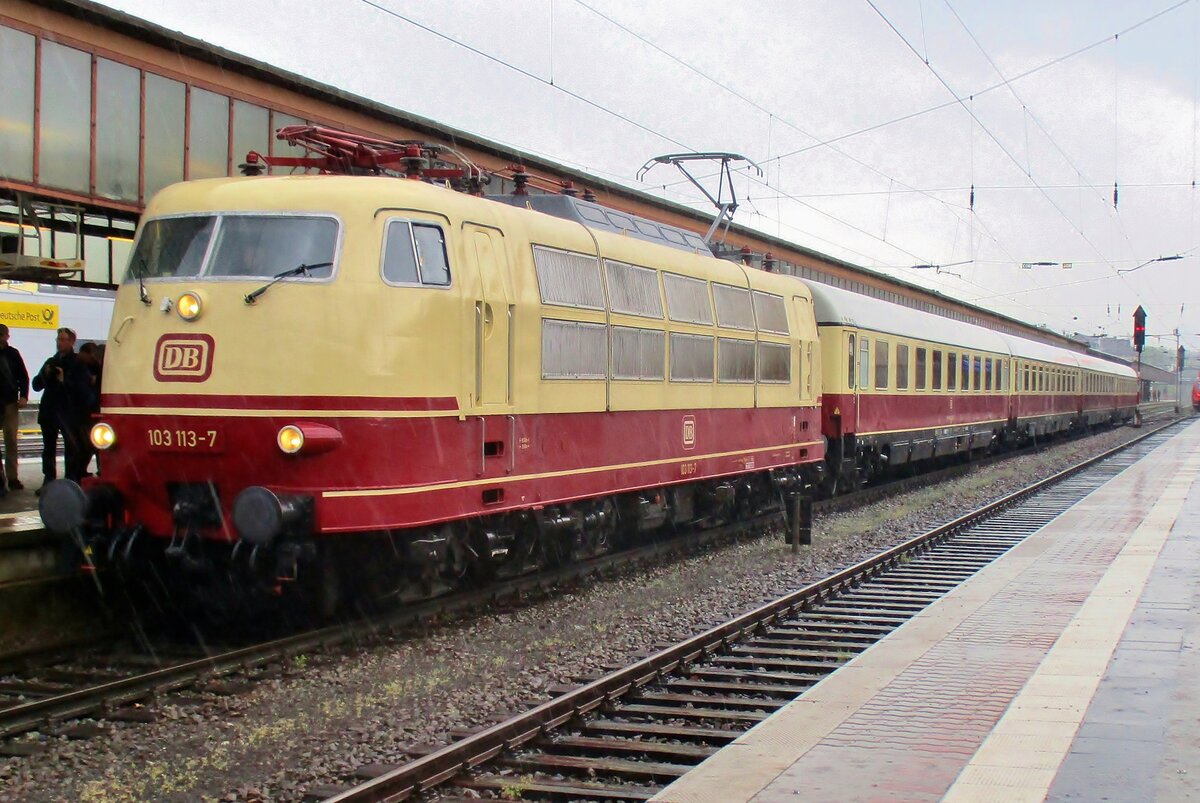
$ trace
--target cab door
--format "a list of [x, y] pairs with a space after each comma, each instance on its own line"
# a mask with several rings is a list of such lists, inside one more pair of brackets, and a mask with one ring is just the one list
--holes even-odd
[[497, 229], [466, 223], [464, 231], [468, 253], [473, 255], [478, 277], [477, 293], [474, 300], [475, 384], [475, 403], [486, 411], [498, 413], [512, 403], [512, 336], [512, 320], [514, 307], [511, 302], [510, 275], [503, 234]]

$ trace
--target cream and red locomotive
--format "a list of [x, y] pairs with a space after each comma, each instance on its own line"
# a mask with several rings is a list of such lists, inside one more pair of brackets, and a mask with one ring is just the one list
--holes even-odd
[[100, 475], [84, 489], [64, 480], [46, 489], [41, 507], [48, 527], [84, 531], [95, 555], [165, 557], [190, 584], [210, 576], [260, 578], [268, 587], [309, 574], [325, 589], [348, 577], [375, 583], [483, 574], [532, 559], [563, 560], [604, 551], [621, 539], [669, 524], [724, 520], [777, 499], [779, 489], [820, 482], [825, 456], [820, 427], [820, 358], [809, 290], [801, 282], [713, 258], [696, 235], [639, 220], [636, 236], [582, 217], [604, 215], [600, 206], [564, 197], [579, 219], [549, 215], [415, 181], [359, 176], [286, 176], [197, 181], [168, 187], [146, 209], [128, 274], [116, 301], [95, 441], [102, 446]]
[[92, 557], [195, 596], [221, 600], [229, 590], [306, 588], [331, 609], [349, 582], [374, 594], [473, 579], [596, 554], [667, 526], [719, 522], [778, 503], [782, 491], [860, 484], [880, 469], [1132, 415], [1137, 396], [1132, 372], [1124, 366], [713, 257], [696, 235], [565, 195], [487, 199], [418, 181], [378, 176], [319, 175], [204, 180], [175, 185], [156, 195], [142, 219], [126, 280], [118, 293], [108, 345], [100, 419], [91, 432], [103, 469], [83, 487], [62, 479], [45, 488], [40, 509], [49, 529], [77, 534]]

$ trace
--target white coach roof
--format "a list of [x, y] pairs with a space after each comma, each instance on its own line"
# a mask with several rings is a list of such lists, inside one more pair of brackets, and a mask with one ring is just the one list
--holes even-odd
[[979, 326], [928, 313], [849, 291], [810, 281], [808, 285], [813, 296], [814, 310], [818, 325], [834, 325], [853, 326], [889, 334], [991, 352], [1007, 353], [1009, 349], [1004, 339], [996, 332]]
[[819, 283], [809, 282], [816, 318], [819, 325], [851, 326], [899, 336], [1002, 354], [1131, 378], [1137, 375], [1127, 366], [1082, 353], [1009, 334], [1003, 334], [975, 325], [955, 320]]

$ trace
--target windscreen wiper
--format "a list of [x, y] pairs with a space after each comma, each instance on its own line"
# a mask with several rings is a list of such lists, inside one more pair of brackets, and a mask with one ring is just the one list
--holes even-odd
[[139, 253], [137, 263], [136, 274], [139, 281], [139, 298], [142, 303], [148, 306], [152, 303], [144, 281], [145, 269], [147, 267], [145, 255]]
[[306, 264], [301, 264], [297, 266], [283, 271], [275, 275], [270, 282], [255, 290], [245, 295], [244, 299], [247, 304], [253, 305], [258, 297], [262, 295], [274, 285], [280, 281], [291, 276], [300, 275], [307, 275], [310, 270], [319, 268], [332, 267], [333, 262], [322, 262], [324, 263]]

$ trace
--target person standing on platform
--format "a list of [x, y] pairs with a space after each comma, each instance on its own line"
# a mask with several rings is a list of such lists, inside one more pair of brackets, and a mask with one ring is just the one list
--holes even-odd
[[100, 412], [100, 397], [102, 378], [102, 354], [99, 347], [94, 342], [86, 342], [79, 348], [78, 359], [87, 371], [88, 393], [82, 414], [81, 429], [81, 441], [83, 450], [80, 460], [85, 475], [93, 457], [97, 457], [97, 472], [98, 470], [98, 452], [91, 442], [90, 429], [95, 416]]
[[39, 407], [38, 423], [41, 427], [43, 439], [42, 459], [44, 482], [48, 483], [57, 478], [56, 457], [58, 435], [64, 439], [65, 477], [79, 483], [82, 479], [85, 468], [81, 462], [87, 455], [82, 439], [88, 436], [83, 430], [88, 414], [88, 402], [91, 392], [89, 373], [74, 351], [76, 336], [74, 331], [65, 327], [58, 330], [56, 344], [58, 352], [47, 360], [32, 381], [32, 389], [44, 392]]
[[26, 366], [18, 350], [9, 344], [9, 326], [0, 323], [0, 413], [3, 430], [5, 465], [8, 489], [18, 490], [24, 488], [18, 473], [18, 446], [19, 410], [28, 404], [30, 381]]

